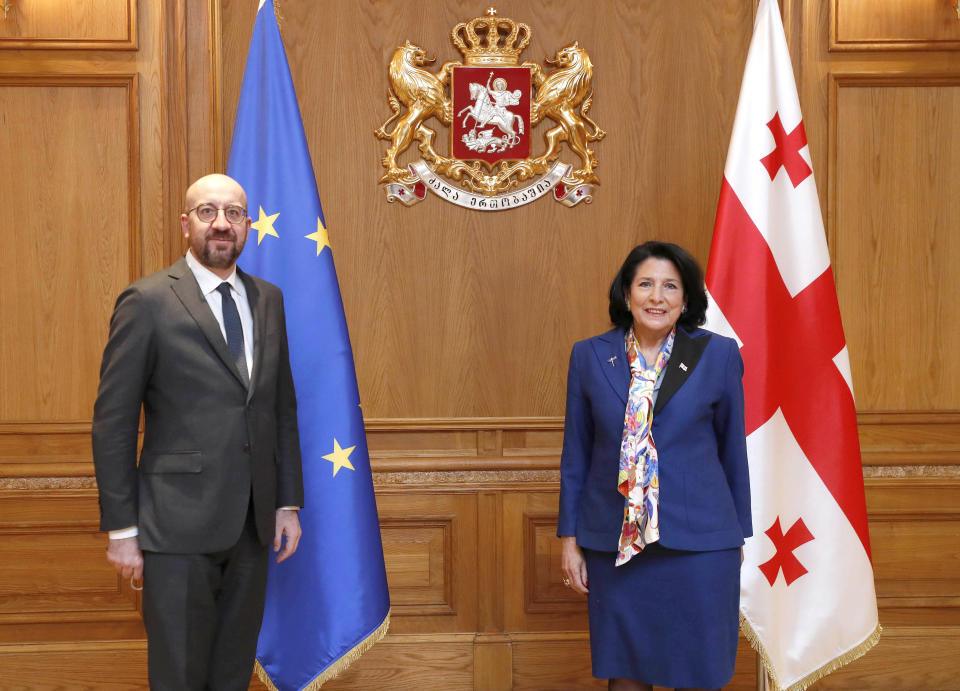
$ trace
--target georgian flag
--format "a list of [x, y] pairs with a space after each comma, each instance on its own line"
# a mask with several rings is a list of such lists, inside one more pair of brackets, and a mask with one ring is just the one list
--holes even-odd
[[849, 362], [814, 178], [792, 68], [778, 7], [774, 0], [760, 0], [747, 60], [721, 190], [706, 280], [711, 299], [707, 327], [738, 340], [745, 365], [746, 430], [752, 495], [754, 536], [747, 540], [741, 578], [741, 622], [744, 633], [759, 653], [775, 689], [800, 690], [876, 645], [880, 635], [869, 542], [861, 462]]

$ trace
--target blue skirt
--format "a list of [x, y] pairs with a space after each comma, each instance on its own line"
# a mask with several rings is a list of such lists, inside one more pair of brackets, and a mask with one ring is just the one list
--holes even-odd
[[671, 550], [654, 543], [621, 567], [615, 567], [616, 553], [583, 549], [587, 567], [590, 636], [593, 676], [601, 679], [628, 678], [657, 686], [719, 689], [733, 678], [738, 640], [740, 548], [701, 552]]

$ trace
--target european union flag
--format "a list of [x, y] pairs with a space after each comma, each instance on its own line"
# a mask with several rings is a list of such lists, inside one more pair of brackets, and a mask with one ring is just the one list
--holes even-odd
[[248, 192], [248, 212], [254, 220], [240, 263], [243, 269], [278, 285], [283, 289], [291, 362], [297, 393], [306, 505], [300, 513], [303, 535], [296, 553], [279, 566], [271, 559], [266, 608], [257, 651], [259, 676], [274, 689], [314, 689], [340, 672], [387, 632], [390, 608], [379, 526], [352, 352], [332, 254], [298, 104], [272, 2], [268, 0], [259, 8], [248, 54], [232, 140], [228, 171]]

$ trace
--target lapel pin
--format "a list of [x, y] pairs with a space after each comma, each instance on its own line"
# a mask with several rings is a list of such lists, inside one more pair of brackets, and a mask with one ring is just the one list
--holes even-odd
[[682, 371], [686, 372], [688, 368], [685, 364], [681, 362], [679, 365], [679, 367]]
[[614, 356], [608, 359], [608, 361], [611, 366], [615, 366], [615, 361], [617, 358], [617, 356]]

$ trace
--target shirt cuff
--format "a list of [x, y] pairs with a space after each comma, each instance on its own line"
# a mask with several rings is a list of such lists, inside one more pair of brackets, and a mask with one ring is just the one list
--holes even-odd
[[282, 510], [286, 510], [299, 511], [301, 507], [295, 506], [284, 506], [282, 507], [278, 507], [277, 511]]
[[139, 532], [137, 526], [128, 527], [130, 528], [109, 531], [109, 539], [113, 540], [134, 537], [138, 536]]

